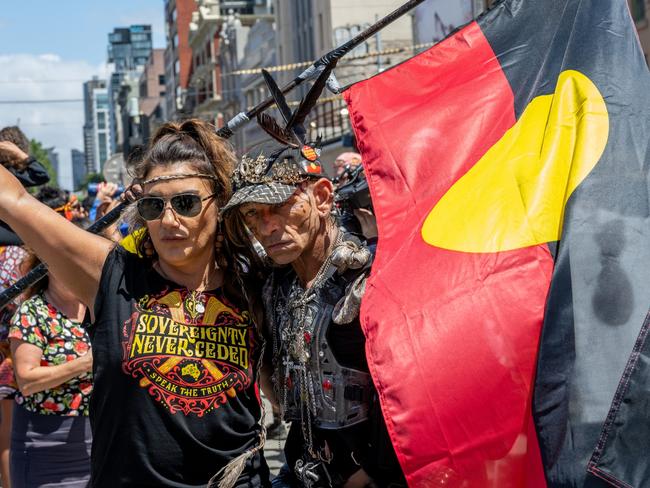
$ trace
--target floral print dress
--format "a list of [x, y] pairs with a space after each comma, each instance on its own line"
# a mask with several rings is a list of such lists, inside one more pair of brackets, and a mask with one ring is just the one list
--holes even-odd
[[[87, 333], [80, 323], [69, 319], [46, 300], [43, 293], [40, 293], [23, 302], [19, 309], [13, 317], [9, 334], [9, 338], [20, 340], [41, 348], [43, 352], [40, 366], [56, 366], [75, 359], [87, 353], [90, 348], [90, 341]], [[25, 397], [20, 392], [16, 392], [16, 402], [31, 412], [49, 415], [77, 416], [88, 415], [89, 396], [92, 389], [92, 373], [86, 373], [54, 388]]]
[[[0, 400], [13, 398], [17, 390], [10, 350], [8, 335], [11, 319], [17, 308], [19, 303], [19, 297], [0, 310]], [[29, 254], [20, 247], [14, 246], [7, 246], [5, 247], [0, 247], [0, 292], [14, 284], [22, 275], [20, 266], [23, 261]]]

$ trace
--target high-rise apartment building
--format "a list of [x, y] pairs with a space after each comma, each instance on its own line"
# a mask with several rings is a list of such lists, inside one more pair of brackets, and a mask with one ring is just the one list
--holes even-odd
[[[250, 70], [248, 74], [239, 75], [239, 82], [241, 101], [240, 111], [248, 110], [258, 104], [270, 95], [263, 78], [256, 70], [267, 67], [277, 65], [276, 50], [276, 34], [273, 19], [261, 19], [252, 26], [248, 36], [243, 59], [239, 66], [239, 70]], [[240, 132], [241, 136], [239, 149], [241, 153], [247, 152], [256, 145], [268, 139], [268, 135], [255, 123], [249, 123]]]
[[91, 80], [83, 83], [84, 109], [84, 124], [83, 128], [84, 150], [86, 173], [95, 172], [102, 162], [96, 160], [95, 142], [96, 138], [94, 120], [93, 93], [95, 89], [106, 89], [106, 81], [95, 77]]
[[[477, 16], [487, 8], [493, 5], [496, 0], [456, 0], [452, 2], [445, 0], [427, 0], [415, 9], [413, 19], [414, 43], [421, 43], [438, 42], [457, 27]], [[636, 25], [641, 45], [647, 62], [650, 60], [650, 0], [628, 0], [631, 15]]]
[[445, 0], [426, 0], [411, 12], [413, 23], [413, 29], [414, 43], [417, 45], [437, 43], [443, 39], [458, 27], [468, 22], [485, 9], [485, 0], [458, 0], [454, 2], [449, 2]]
[[[277, 50], [277, 61], [280, 66], [313, 61], [335, 47], [348, 41], [376, 21], [402, 5], [404, 0], [385, 0], [381, 2], [374, 0], [276, 0], [275, 7]], [[341, 85], [346, 85], [369, 77], [412, 56], [412, 19], [408, 16], [403, 16], [369, 39], [340, 61], [335, 72]], [[335, 159], [336, 154], [343, 151], [342, 146], [351, 144], [351, 129], [346, 105], [341, 97], [333, 97], [328, 93], [323, 96], [310, 115], [307, 126], [310, 139], [314, 140], [320, 135], [323, 139], [323, 151], [321, 158], [326, 167]], [[273, 73], [280, 85], [288, 82], [304, 70], [305, 66]], [[294, 100], [305, 94], [310, 84], [306, 84], [288, 95]], [[377, 55], [376, 53], [385, 51], [389, 53]]]
[[109, 96], [107, 88], [94, 88], [92, 91], [91, 101], [92, 107], [93, 137], [93, 141], [92, 145], [94, 153], [93, 158], [95, 165], [91, 168], [87, 168], [88, 172], [100, 173], [105, 162], [111, 154], [111, 132], [110, 119]]
[[154, 49], [150, 58], [140, 78], [139, 83], [138, 97], [139, 103], [139, 135], [140, 139], [139, 144], [146, 144], [157, 127], [163, 123], [166, 118], [165, 109], [165, 92], [166, 88], [164, 54], [164, 49]]
[[192, 14], [196, 8], [196, 0], [165, 0], [165, 18], [167, 45], [164, 56], [166, 89], [165, 111], [168, 120], [176, 120], [182, 113], [184, 95], [188, 87], [192, 54], [191, 48], [189, 44], [189, 31]]
[[243, 15], [251, 15], [259, 12], [261, 8], [263, 10], [271, 5], [271, 0], [220, 0], [220, 7], [222, 15], [226, 15], [232, 12], [233, 13]]
[[71, 152], [72, 174], [73, 182], [73, 191], [78, 191], [83, 183], [87, 172], [86, 173], [85, 157], [84, 153], [76, 149], [72, 149]]
[[[386, 15], [403, 4], [403, 0], [394, 0], [379, 2], [375, 0], [276, 0], [275, 7], [278, 53], [278, 63], [282, 65], [313, 61], [336, 46], [348, 41], [380, 18]], [[391, 24], [357, 48], [352, 55], [369, 55], [369, 57], [352, 64], [349, 57], [340, 63], [336, 72], [341, 82], [348, 83], [371, 76], [384, 69], [401, 61], [409, 56], [410, 52], [376, 56], [373, 52], [412, 46], [412, 26], [410, 16], [404, 16]], [[284, 83], [294, 78], [302, 68], [291, 71], [284, 71], [282, 77]]]
[[48, 148], [44, 148], [45, 152], [54, 172], [56, 175], [57, 181], [52, 183], [59, 185], [61, 184], [60, 165], [59, 156], [56, 151], [56, 147], [50, 147]]
[[113, 64], [115, 72], [123, 72], [136, 70], [138, 67], [143, 66], [148, 62], [152, 47], [152, 33], [150, 25], [133, 25], [129, 27], [115, 28], [108, 36], [109, 41], [108, 50], [108, 62]]
[[[184, 106], [186, 110], [194, 115], [219, 125], [241, 111], [243, 102], [240, 78], [234, 74], [241, 67], [245, 57], [245, 49], [252, 26], [261, 20], [272, 21], [271, 4], [268, 0], [229, 1], [221, 0], [197, 0], [197, 10], [193, 13], [190, 28], [190, 45], [192, 49], [190, 80]], [[241, 144], [241, 135], [237, 133], [231, 141], [236, 147]]]
[[183, 101], [185, 110], [199, 117], [217, 124], [218, 114], [218, 106], [222, 98], [222, 65], [220, 55], [223, 28], [227, 18], [221, 12], [221, 0], [197, 0], [198, 9], [193, 13], [189, 36], [189, 43], [191, 50], [190, 78], [187, 91]]
[[122, 125], [123, 117], [117, 103], [122, 84], [126, 79], [131, 80], [138, 79], [149, 59], [153, 47], [151, 25], [132, 25], [128, 27], [115, 28], [112, 33], [108, 33], [108, 62], [112, 68], [112, 72], [109, 83], [110, 131], [111, 141], [111, 152], [114, 153], [122, 150], [122, 145], [124, 141], [124, 131]]

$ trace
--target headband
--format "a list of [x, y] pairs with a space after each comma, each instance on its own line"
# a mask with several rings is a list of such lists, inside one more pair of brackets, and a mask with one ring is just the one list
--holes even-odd
[[196, 177], [201, 178], [207, 178], [218, 182], [218, 180], [215, 176], [206, 174], [198, 173], [194, 174], [186, 173], [179, 173], [181, 174], [169, 175], [165, 175], [152, 178], [147, 180], [142, 183], [142, 186], [160, 181], [164, 181], [168, 180], [188, 178], [192, 178]]

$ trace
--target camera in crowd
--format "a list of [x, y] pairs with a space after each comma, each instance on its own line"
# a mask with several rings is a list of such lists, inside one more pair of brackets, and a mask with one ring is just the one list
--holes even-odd
[[[100, 183], [89, 183], [88, 186], [88, 195], [93, 197], [97, 195], [98, 189]], [[119, 185], [116, 191], [112, 196], [115, 198], [119, 197], [124, 191], [124, 187], [120, 186]]]
[[345, 167], [344, 172], [334, 180], [334, 183], [344, 182], [337, 187], [334, 200], [339, 214], [339, 223], [341, 227], [350, 232], [362, 235], [360, 223], [354, 214], [354, 209], [367, 209], [374, 213], [368, 184], [362, 165]]

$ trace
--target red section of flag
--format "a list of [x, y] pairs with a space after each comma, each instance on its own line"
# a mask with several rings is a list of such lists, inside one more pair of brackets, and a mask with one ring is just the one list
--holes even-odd
[[367, 337], [367, 354], [393, 444], [411, 487], [446, 486], [506, 488], [545, 487], [530, 410], [531, 393], [538, 340], [553, 263], [546, 246], [489, 254], [471, 254], [440, 249], [426, 244], [420, 235], [424, 219], [444, 193], [483, 156], [515, 122], [513, 92], [491, 48], [475, 22], [442, 43], [403, 64], [348, 89], [346, 98], [371, 188], [379, 229], [379, 248], [362, 307], [362, 324]]

